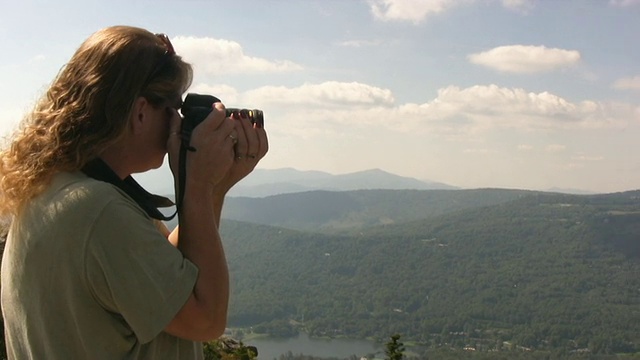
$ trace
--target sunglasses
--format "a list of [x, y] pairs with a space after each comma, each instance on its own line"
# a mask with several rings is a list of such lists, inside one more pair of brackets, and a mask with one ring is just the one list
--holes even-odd
[[175, 51], [173, 46], [168, 36], [162, 33], [159, 33], [154, 35], [159, 38], [163, 43], [165, 47], [165, 52], [160, 60], [145, 82], [143, 88], [146, 88], [149, 84], [160, 72], [170, 58], [175, 55]]

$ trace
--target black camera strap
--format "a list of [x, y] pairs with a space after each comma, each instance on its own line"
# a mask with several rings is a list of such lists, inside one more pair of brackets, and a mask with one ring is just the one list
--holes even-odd
[[165, 197], [149, 193], [131, 176], [121, 179], [101, 158], [96, 158], [85, 165], [82, 170], [86, 175], [97, 180], [109, 183], [117, 187], [123, 191], [133, 199], [150, 217], [159, 220], [167, 221], [172, 219], [178, 214], [178, 208], [172, 216], [166, 216], [157, 208], [165, 208], [175, 206], [174, 202]]
[[187, 171], [186, 173], [187, 151], [195, 152], [197, 150], [195, 148], [189, 145], [190, 139], [190, 135], [191, 129], [186, 129], [183, 122], [181, 134], [181, 144], [179, 154], [178, 185], [177, 183], [178, 190], [176, 196], [177, 197], [176, 214], [179, 214], [180, 210], [182, 210], [182, 206], [184, 198], [186, 183]]

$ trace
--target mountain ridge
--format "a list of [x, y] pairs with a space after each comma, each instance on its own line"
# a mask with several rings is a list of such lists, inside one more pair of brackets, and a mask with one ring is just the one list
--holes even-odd
[[371, 189], [415, 189], [419, 190], [442, 189], [458, 189], [458, 187], [438, 182], [418, 179], [398, 175], [376, 168], [349, 173], [336, 175], [321, 171], [309, 170], [302, 171], [291, 168], [281, 168], [279, 169], [257, 169], [230, 190], [229, 196], [240, 197], [263, 197], [274, 195], [315, 190], [340, 191]]
[[[290, 167], [273, 169], [256, 169], [232, 188], [227, 195], [231, 197], [247, 197], [258, 198], [284, 194], [304, 192], [317, 190], [334, 191], [368, 190], [379, 189], [404, 190], [453, 190], [490, 189], [499, 187], [486, 187], [464, 188], [440, 182], [397, 175], [378, 168], [374, 168], [343, 174], [334, 174], [317, 170], [300, 170]], [[550, 187], [546, 189], [502, 188], [503, 189], [537, 191], [581, 195], [593, 195], [599, 192], [573, 188]], [[173, 188], [164, 187], [160, 188], [151, 188], [152, 192], [172, 197], [174, 192]]]

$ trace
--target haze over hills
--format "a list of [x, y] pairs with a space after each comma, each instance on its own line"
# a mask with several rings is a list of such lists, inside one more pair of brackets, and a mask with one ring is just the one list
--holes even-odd
[[439, 189], [456, 189], [456, 187], [439, 182], [418, 180], [414, 178], [400, 176], [378, 169], [373, 169], [345, 174], [335, 175], [320, 171], [302, 171], [291, 168], [269, 169], [257, 169], [228, 192], [230, 196], [263, 197], [273, 195], [300, 192], [314, 190], [341, 191], [367, 189], [414, 189], [418, 190]]
[[[379, 189], [396, 190], [460, 190], [461, 188], [445, 183], [429, 180], [423, 180], [398, 175], [379, 169], [372, 169], [350, 173], [337, 175], [321, 171], [310, 170], [304, 171], [291, 168], [282, 168], [280, 169], [256, 169], [248, 176], [237, 184], [229, 191], [228, 196], [233, 197], [265, 197], [277, 195], [313, 191], [317, 190], [332, 191], [369, 190]], [[144, 174], [137, 176], [143, 179], [142, 184], [152, 192], [172, 197], [174, 193], [172, 183], [169, 187], [165, 184], [159, 187], [149, 179], [144, 179]], [[548, 189], [538, 190], [556, 193], [583, 195], [594, 195], [593, 191], [569, 188], [552, 187]], [[171, 176], [168, 173], [162, 176]]]
[[493, 205], [515, 200], [536, 193], [531, 191], [502, 189], [436, 190], [360, 190], [333, 192], [329, 191], [311, 191], [269, 196], [262, 198], [240, 197], [230, 197], [226, 199], [222, 217], [226, 219], [283, 227], [299, 230], [334, 233], [349, 230], [353, 231], [378, 225], [388, 225], [429, 218], [466, 209]]

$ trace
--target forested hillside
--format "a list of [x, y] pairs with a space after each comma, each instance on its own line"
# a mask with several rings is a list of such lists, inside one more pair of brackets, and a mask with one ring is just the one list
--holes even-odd
[[[619, 194], [586, 196], [534, 193], [519, 193], [510, 201], [488, 206], [457, 205], [459, 210], [438, 216], [426, 210], [422, 220], [358, 230], [356, 235], [334, 236], [226, 221], [223, 230], [233, 280], [230, 325], [253, 326], [254, 330], [285, 334], [301, 329], [316, 335], [387, 338], [392, 333], [403, 333], [403, 338], [431, 346], [471, 347], [478, 350], [530, 349], [561, 352], [630, 353], [640, 350], [640, 192], [628, 192]], [[415, 213], [418, 201], [408, 202], [414, 209], [403, 208], [407, 201], [391, 200], [399, 212]]]
[[291, 194], [276, 195], [263, 198], [226, 198], [223, 217], [229, 219], [309, 231], [331, 232], [354, 231], [378, 225], [398, 223], [428, 218], [465, 209], [507, 202], [536, 193], [531, 191], [498, 189], [477, 189], [473, 190], [362, 190], [338, 192], [322, 191], [313, 191]]

